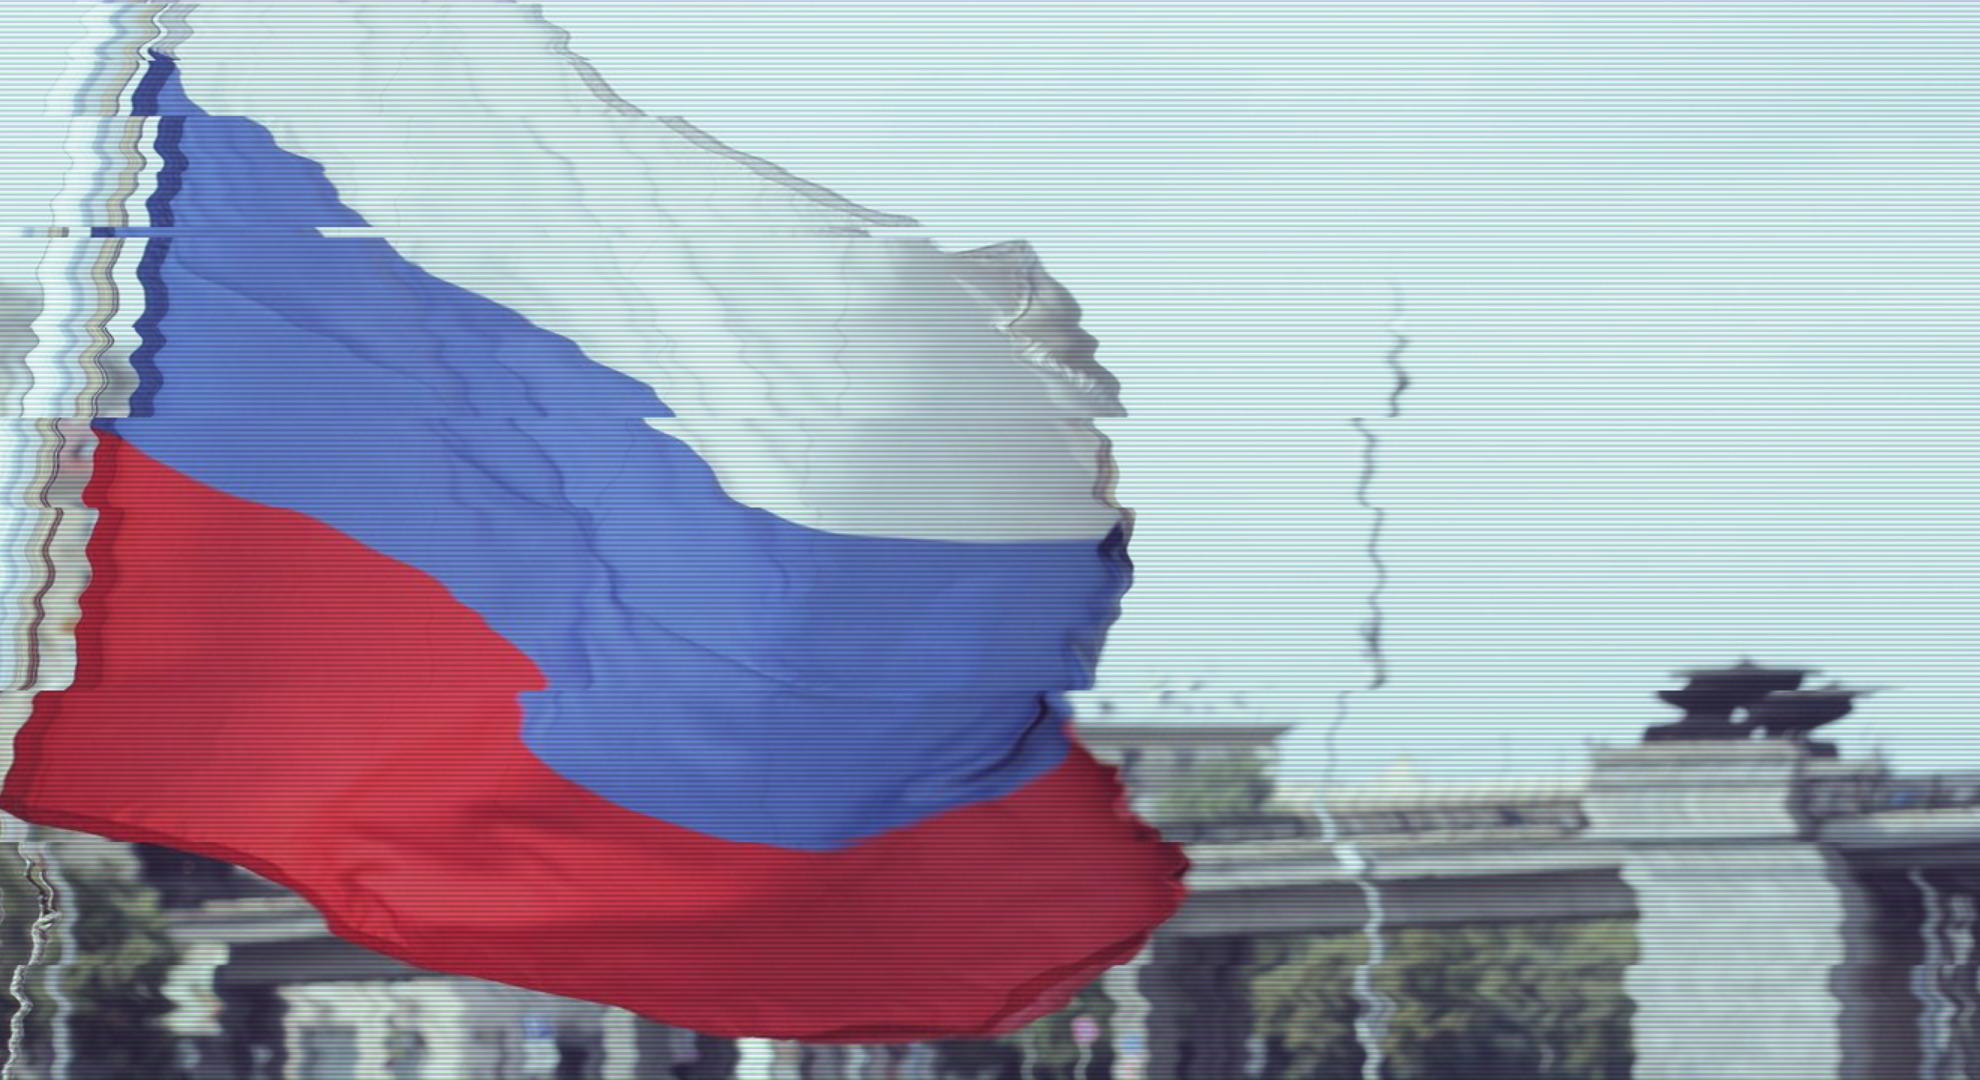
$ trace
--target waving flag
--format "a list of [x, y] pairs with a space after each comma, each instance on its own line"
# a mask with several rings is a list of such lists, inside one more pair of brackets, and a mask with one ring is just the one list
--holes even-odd
[[[71, 683], [37, 695], [4, 790], [4, 808], [28, 819], [223, 857], [296, 888], [341, 936], [421, 965], [608, 1003], [710, 1033], [873, 1041], [992, 1033], [1032, 1020], [1137, 947], [1180, 900], [1181, 855], [1124, 810], [1116, 777], [1071, 741], [1061, 692], [1086, 686], [1129, 574], [1107, 449], [1091, 419], [1120, 412], [1071, 301], [1019, 243], [954, 254], [885, 231], [904, 222], [850, 204], [676, 122], [646, 118], [614, 96], [531, 10], [506, 3], [103, 4], [87, 70], [57, 98], [78, 115], [63, 225], [43, 265], [44, 306], [24, 409], [66, 448], [39, 459], [48, 506], [73, 485], [90, 528]], [[46, 615], [22, 639], [45, 651], [62, 629]], [[54, 557], [35, 597], [60, 594]]]

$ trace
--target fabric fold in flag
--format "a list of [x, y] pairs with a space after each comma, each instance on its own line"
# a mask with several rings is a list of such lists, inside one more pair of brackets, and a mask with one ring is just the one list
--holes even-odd
[[611, 1004], [712, 1034], [871, 1041], [988, 1035], [1034, 1020], [1137, 949], [1182, 900], [1183, 856], [1127, 811], [1118, 778], [1072, 738], [1064, 693], [1087, 687], [1129, 579], [1126, 512], [1112, 502], [1113, 463], [1093, 419], [1121, 412], [1073, 301], [1021, 243], [957, 254], [887, 232], [901, 224], [620, 100], [532, 10], [505, 3], [103, 4], [86, 68], [57, 95], [77, 116], [64, 243], [93, 253], [45, 264], [45, 309], [23, 412], [89, 445], [61, 456], [92, 521], [80, 565], [47, 571], [81, 582], [68, 685], [45, 663], [0, 804], [22, 818], [222, 857], [297, 889], [341, 936], [418, 965]]

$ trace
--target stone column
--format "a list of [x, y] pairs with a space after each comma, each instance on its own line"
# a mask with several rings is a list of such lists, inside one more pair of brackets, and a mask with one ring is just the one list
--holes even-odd
[[1661, 742], [1596, 752], [1584, 807], [1590, 822], [1589, 839], [1619, 844], [1624, 854], [1623, 875], [1636, 897], [1638, 958], [1625, 977], [1636, 1011], [1632, 1021], [1634, 1080], [1882, 1080], [1864, 1058], [1866, 1009], [1857, 985], [1870, 957], [1867, 898], [1835, 855], [1812, 841], [1813, 829], [1799, 811], [1799, 785], [1809, 763], [1805, 749], [1788, 741]]
[[194, 941], [179, 945], [177, 961], [167, 975], [160, 992], [174, 1007], [160, 1021], [161, 1026], [182, 1037], [216, 1036], [222, 1034], [221, 1015], [225, 1004], [215, 991], [215, 973], [229, 962], [231, 949], [227, 943], [220, 941]]
[[1113, 1072], [1114, 1080], [1145, 1080], [1150, 1044], [1149, 1035], [1151, 1004], [1143, 989], [1142, 978], [1152, 954], [1151, 945], [1145, 947], [1133, 960], [1109, 969], [1103, 976], [1104, 991], [1115, 1006], [1110, 1023], [1114, 1055]]
[[423, 1042], [422, 1075], [444, 1077], [469, 1076], [482, 1055], [472, 1041], [471, 1018], [473, 1004], [462, 995], [464, 980], [436, 978], [413, 980], [394, 986], [395, 994], [403, 1004], [400, 1016], [402, 1023], [419, 1034]]
[[801, 1080], [802, 1045], [796, 1041], [759, 1038], [742, 1038], [735, 1041], [738, 1056], [734, 1072], [736, 1080]]
[[215, 979], [216, 973], [229, 962], [231, 949], [224, 941], [196, 940], [179, 944], [177, 959], [161, 987], [161, 995], [174, 1006], [157, 1023], [175, 1036], [178, 1069], [189, 1078], [230, 1076], [233, 1072], [225, 1018], [228, 1002], [219, 995]]
[[639, 1069], [641, 1055], [640, 1040], [641, 1017], [622, 1009], [608, 1008], [603, 1011], [601, 1022], [603, 1036], [601, 1042], [603, 1057], [599, 1071], [602, 1080], [640, 1080]]
[[279, 993], [290, 1009], [286, 1026], [286, 1061], [283, 1072], [285, 1080], [299, 1080], [303, 1075], [303, 1067], [312, 1037], [320, 1030], [348, 1031], [356, 1076], [385, 1076], [389, 1047], [385, 1038], [391, 1029], [389, 1022], [398, 1007], [383, 984], [359, 982], [341, 983], [301, 984], [282, 988]]

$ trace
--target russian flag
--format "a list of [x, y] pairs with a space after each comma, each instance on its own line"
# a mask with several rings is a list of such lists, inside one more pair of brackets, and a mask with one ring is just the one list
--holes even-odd
[[1063, 692], [1087, 686], [1130, 574], [1107, 448], [1092, 418], [1120, 412], [1071, 301], [1021, 244], [953, 254], [885, 231], [903, 221], [862, 209], [676, 122], [645, 117], [613, 95], [533, 10], [507, 3], [206, 3], [100, 6], [87, 76], [66, 92], [81, 118], [70, 185], [89, 219], [43, 276], [49, 311], [82, 329], [41, 336], [42, 401], [79, 402], [95, 441], [81, 500], [93, 513], [71, 684], [36, 696], [0, 806], [30, 820], [213, 855], [294, 887], [346, 938], [418, 965], [603, 1002], [712, 1034], [874, 1041], [991, 1034], [1034, 1020], [1137, 948], [1181, 900], [1182, 854], [1126, 811], [1116, 776], [1071, 740]]

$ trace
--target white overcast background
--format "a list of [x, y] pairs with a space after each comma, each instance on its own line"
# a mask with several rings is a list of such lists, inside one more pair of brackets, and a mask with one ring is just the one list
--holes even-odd
[[[1371, 580], [1353, 417], [1367, 417], [1382, 446], [1371, 498], [1385, 513], [1387, 687], [1355, 696], [1333, 743], [1341, 779], [1362, 779], [1406, 754], [1430, 777], [1579, 769], [1589, 739], [1621, 744], [1677, 713], [1651, 699], [1672, 669], [1754, 659], [1826, 670], [1814, 680], [1891, 687], [1827, 730], [1851, 755], [1880, 749], [1903, 771], [1980, 768], [1975, 351], [1976, 19], [1969, 4], [1678, 3], [1063, 5], [658, 5], [552, 0], [542, 6], [621, 94], [876, 209], [913, 216], [951, 249], [1023, 237], [1079, 299], [1132, 416], [1108, 422], [1135, 510], [1138, 579], [1109, 645], [1100, 690], [1129, 697], [1162, 680], [1202, 681], [1249, 704], [1207, 716], [1300, 724], [1285, 746], [1290, 773], [1322, 774], [1334, 693], [1369, 679], [1358, 633]], [[60, 69], [64, 4], [25, 0], [6, 51], [13, 112]], [[1386, 419], [1392, 290], [1401, 293], [1411, 387]], [[37, 151], [17, 137], [4, 148], [9, 171]]]

